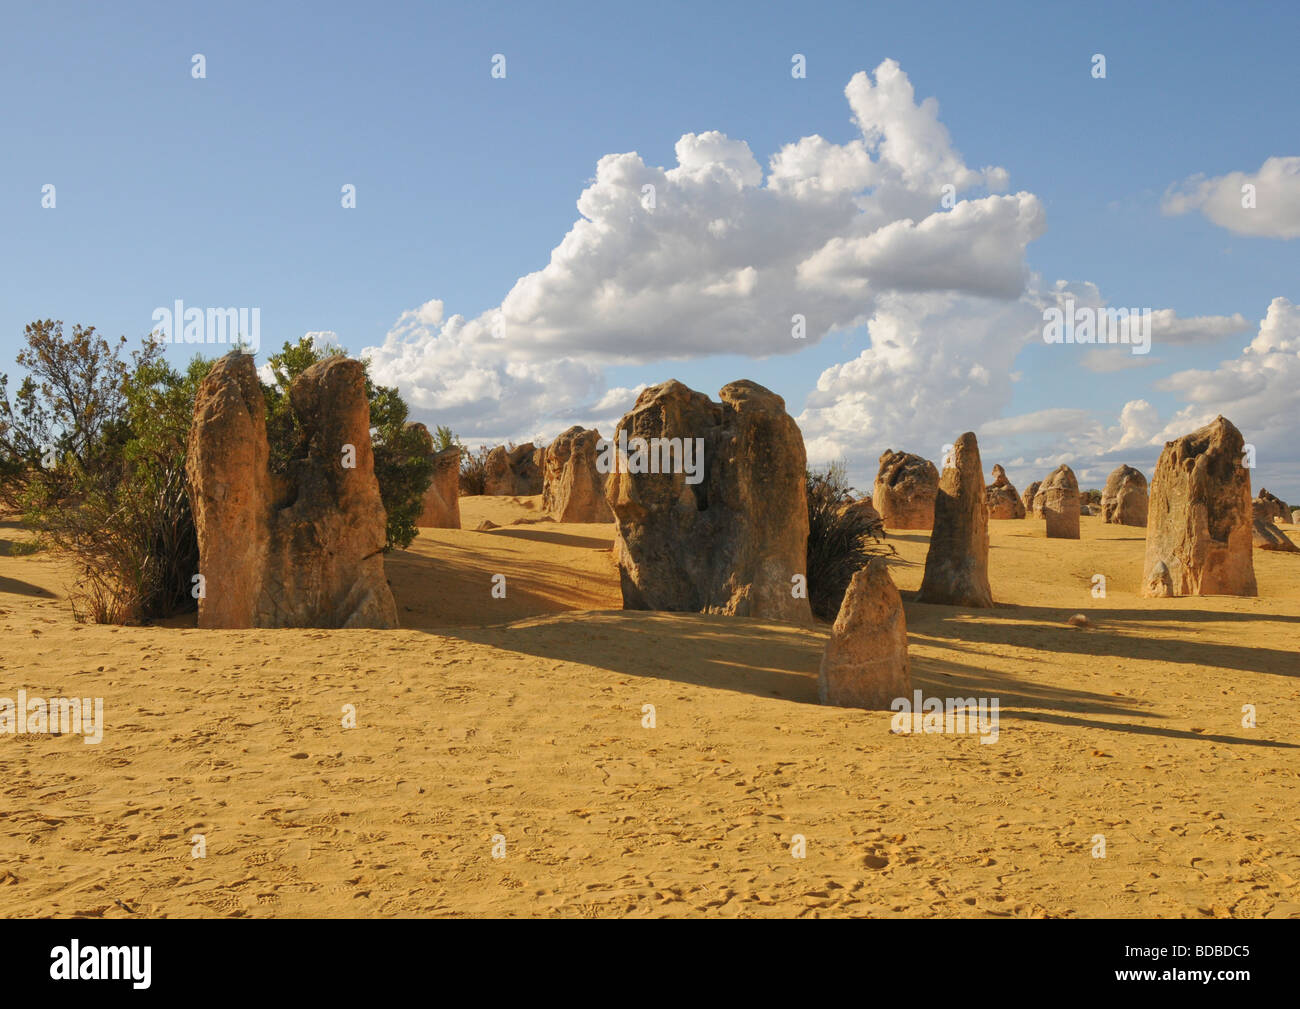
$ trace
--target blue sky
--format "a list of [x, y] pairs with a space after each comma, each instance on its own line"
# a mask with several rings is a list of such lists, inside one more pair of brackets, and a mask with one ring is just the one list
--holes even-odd
[[[49, 316], [140, 339], [159, 305], [259, 306], [263, 348], [312, 332], [329, 332], [353, 352], [382, 345], [401, 315], [434, 300], [471, 320], [498, 307], [519, 279], [542, 269], [579, 216], [575, 205], [603, 156], [636, 151], [645, 165], [672, 169], [682, 134], [716, 131], [747, 145], [763, 171], [782, 146], [816, 134], [839, 146], [861, 139], [844, 92], [853, 75], [895, 60], [920, 101], [933, 97], [953, 149], [970, 169], [1005, 168], [1008, 194], [1031, 193], [1045, 215], [1045, 230], [1019, 249], [1032, 288], [1093, 283], [1108, 304], [1173, 310], [1180, 319], [1244, 316], [1245, 331], [1154, 347], [1149, 365], [1097, 372], [1083, 365], [1083, 349], [1028, 342], [1011, 356], [982, 349], [995, 333], [972, 336], [961, 352], [1012, 383], [971, 399], [918, 370], [914, 427], [895, 408], [915, 364], [873, 360], [860, 391], [844, 376], [814, 413], [807, 399], [825, 370], [856, 358], [875, 336], [861, 323], [809, 338], [796, 353], [765, 353], [773, 343], [711, 342], [715, 326], [682, 310], [656, 332], [651, 289], [631, 327], [600, 347], [590, 318], [547, 331], [572, 368], [553, 366], [535, 335], [512, 325], [512, 344], [470, 388], [456, 386], [454, 356], [429, 365], [427, 382], [408, 356], [440, 335], [441, 320], [407, 336], [415, 349], [383, 360], [380, 375], [404, 386], [422, 419], [451, 423], [471, 441], [553, 434], [572, 419], [607, 423], [630, 404], [607, 392], [674, 377], [713, 395], [724, 382], [748, 376], [783, 394], [813, 447], [848, 458], [859, 481], [867, 483], [882, 450], [902, 446], [936, 458], [944, 431], [979, 430], [986, 468], [1001, 460], [1020, 483], [1069, 460], [1092, 486], [1120, 461], [1149, 468], [1170, 425], [1214, 409], [1220, 363], [1236, 361], [1276, 298], [1300, 304], [1300, 241], [1227, 228], [1199, 210], [1169, 214], [1164, 194], [1191, 177], [1260, 172], [1267, 159], [1300, 156], [1300, 75], [1294, 55], [1300, 9], [1271, 4], [1080, 4], [1048, 10], [1037, 4], [666, 3], [650, 6], [603, 3], [545, 4], [60, 4], [6, 9], [0, 40], [0, 192], [0, 369], [12, 373], [25, 322]], [[1261, 444], [1258, 483], [1300, 500], [1300, 457], [1268, 417], [1295, 418], [1296, 398], [1273, 380], [1242, 396], [1224, 395], [1245, 435]], [[912, 355], [948, 355], [942, 315], [907, 307], [917, 320]], [[1285, 376], [1296, 377], [1291, 315], [1279, 312]], [[616, 279], [651, 260], [624, 242], [628, 262], [608, 267]], [[548, 320], [569, 318], [549, 287], [539, 297]], [[1131, 431], [1118, 417], [1135, 400], [1151, 408]], [[512, 386], [514, 354], [533, 361], [525, 386]], [[340, 207], [342, 184], [357, 186], [357, 209]], [[515, 415], [486, 408], [483, 396], [519, 405]], [[806, 56], [807, 78], [791, 78], [793, 53]], [[489, 75], [494, 53], [506, 55], [506, 79]], [[1093, 53], [1106, 55], [1106, 79], [1090, 75]], [[41, 208], [43, 185], [56, 185], [57, 208]], [[206, 79], [191, 77], [192, 54], [206, 57]], [[992, 191], [977, 185], [960, 197], [979, 201]], [[1199, 368], [1207, 379], [1164, 380]]]

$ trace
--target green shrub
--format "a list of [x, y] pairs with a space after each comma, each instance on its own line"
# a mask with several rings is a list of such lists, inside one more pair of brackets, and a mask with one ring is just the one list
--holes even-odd
[[64, 426], [47, 429], [58, 449], [54, 466], [29, 469], [24, 496], [26, 522], [38, 532], [42, 542], [71, 556], [77, 575], [70, 597], [76, 619], [125, 624], [169, 616], [195, 608], [189, 582], [198, 565], [197, 546], [184, 476], [185, 446], [198, 385], [210, 364], [197, 358], [183, 375], [165, 364], [160, 346], [148, 340], [128, 363], [106, 342], [85, 339], [94, 330], [77, 327], [71, 340], [63, 340], [60, 327], [37, 323], [28, 328], [29, 350], [18, 359], [34, 369], [37, 402], [47, 417], [67, 418]]
[[433, 449], [435, 453], [451, 448], [456, 448], [464, 452], [464, 447], [451, 428], [443, 425], [438, 425], [432, 435]]
[[25, 346], [18, 352], [17, 363], [29, 371], [10, 404], [7, 375], [0, 375], [0, 506], [13, 510], [24, 510], [29, 493], [62, 498], [73, 492], [71, 482], [80, 471], [81, 477], [113, 475], [113, 445], [121, 445], [118, 428], [126, 409], [123, 387], [131, 364], [122, 355], [126, 337], [114, 344], [97, 335], [94, 327], [73, 326], [71, 335], [65, 337], [62, 321], [39, 320], [24, 327]]
[[[387, 516], [386, 550], [407, 547], [419, 533], [416, 524], [423, 507], [423, 498], [433, 478], [433, 463], [428, 457], [422, 433], [406, 427], [409, 409], [395, 388], [377, 385], [370, 378], [368, 361], [362, 360], [366, 373], [366, 392], [369, 403], [375, 474]], [[302, 432], [290, 405], [288, 391], [294, 379], [313, 364], [344, 353], [340, 348], [318, 346], [306, 336], [294, 344], [285, 341], [280, 352], [267, 359], [275, 380], [263, 388], [267, 409], [267, 423], [271, 465], [274, 471], [284, 474], [299, 445]]]
[[[123, 356], [124, 340], [112, 344], [79, 325], [66, 338], [61, 323], [46, 320], [26, 327], [27, 345], [17, 360], [30, 371], [10, 403], [6, 377], [0, 374], [0, 505], [21, 510], [41, 545], [68, 553], [78, 574], [70, 597], [76, 619], [114, 623], [141, 622], [195, 609], [191, 580], [199, 568], [197, 539], [188, 494], [185, 461], [196, 393], [213, 362], [196, 357], [183, 373], [165, 363], [162, 346], [150, 339], [128, 358]], [[414, 537], [423, 497], [433, 475], [420, 433], [406, 428], [407, 408], [395, 389], [371, 383], [367, 371], [376, 477], [388, 516], [387, 547], [407, 546]], [[272, 467], [283, 473], [301, 434], [288, 403], [287, 388], [297, 374], [331, 354], [303, 339], [270, 359], [276, 381], [264, 386]]]

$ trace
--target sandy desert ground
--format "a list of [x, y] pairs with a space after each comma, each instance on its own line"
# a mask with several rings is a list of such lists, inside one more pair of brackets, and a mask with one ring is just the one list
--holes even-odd
[[[199, 631], [192, 628], [77, 625], [65, 600], [67, 565], [50, 555], [12, 556], [9, 546], [27, 535], [13, 522], [0, 529], [0, 695], [103, 696], [107, 726], [99, 746], [70, 735], [0, 735], [0, 916], [709, 916], [1300, 917], [1300, 656], [1300, 557], [1255, 552], [1260, 598], [1138, 599], [1144, 531], [1084, 518], [1081, 541], [1046, 540], [1041, 520], [991, 522], [990, 574], [998, 608], [979, 611], [907, 603], [914, 684], [928, 695], [1000, 697], [1000, 739], [988, 746], [969, 735], [891, 735], [890, 714], [818, 706], [815, 677], [827, 631], [713, 616], [621, 611], [609, 526], [539, 523], [539, 499], [463, 498], [464, 530], [430, 530], [387, 563], [405, 629], [397, 631]], [[894, 577], [905, 595], [919, 587], [928, 533], [897, 533]], [[1107, 599], [1091, 597], [1093, 573], [1107, 575]], [[492, 575], [506, 575], [507, 598], [490, 597]], [[356, 705], [357, 728], [341, 727], [343, 705]], [[191, 858], [193, 834], [206, 836], [206, 858]], [[1258, 727], [1242, 727], [1244, 704], [1256, 706]], [[1092, 630], [1065, 623], [1077, 611], [1091, 616]], [[656, 728], [642, 727], [644, 704], [656, 706]], [[1106, 835], [1106, 858], [1091, 857], [1096, 834]], [[806, 858], [791, 856], [793, 835], [806, 838]], [[493, 835], [505, 836], [505, 858], [493, 858]]]

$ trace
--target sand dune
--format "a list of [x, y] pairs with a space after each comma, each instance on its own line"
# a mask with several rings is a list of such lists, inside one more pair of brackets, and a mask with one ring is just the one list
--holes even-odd
[[[0, 695], [103, 696], [108, 728], [97, 746], [70, 735], [0, 736], [0, 914], [8, 916], [536, 916], [1300, 916], [1294, 811], [1300, 807], [1300, 558], [1255, 552], [1260, 598], [1138, 599], [1143, 531], [1082, 519], [1082, 540], [1046, 540], [1041, 521], [992, 521], [989, 569], [998, 608], [979, 611], [906, 603], [915, 684], [927, 695], [1000, 697], [1000, 739], [990, 746], [969, 735], [891, 735], [889, 714], [818, 706], [815, 676], [827, 631], [705, 615], [621, 612], [609, 527], [538, 522], [538, 500], [463, 498], [464, 530], [430, 530], [387, 562], [404, 628], [398, 631], [199, 631], [189, 628], [76, 625], [65, 602], [67, 564], [46, 555], [11, 556], [7, 545], [27, 536], [12, 523], [0, 530]], [[919, 587], [928, 533], [891, 536], [901, 553], [891, 572], [906, 597]], [[506, 599], [491, 598], [492, 575], [506, 575]], [[191, 858], [192, 835], [206, 836], [206, 858]], [[1258, 727], [1242, 727], [1242, 705], [1256, 706]], [[1090, 595], [1095, 573], [1107, 577], [1106, 599]], [[1092, 630], [1065, 624], [1076, 611], [1090, 615]], [[357, 728], [341, 727], [346, 704], [356, 705]], [[1106, 835], [1106, 858], [1091, 857], [1096, 834]], [[791, 857], [793, 836], [806, 839], [806, 858]], [[656, 728], [642, 727], [645, 704], [655, 705]], [[505, 858], [493, 859], [493, 835], [505, 836]]]

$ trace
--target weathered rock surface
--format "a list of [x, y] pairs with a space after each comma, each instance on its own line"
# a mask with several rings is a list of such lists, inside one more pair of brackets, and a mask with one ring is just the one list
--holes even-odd
[[820, 665], [819, 678], [820, 703], [886, 711], [897, 697], [911, 697], [910, 663], [907, 646], [906, 620], [900, 596], [889, 574], [884, 558], [876, 557], [855, 573], [844, 596]]
[[543, 509], [557, 521], [564, 523], [597, 523], [613, 521], [613, 514], [605, 498], [606, 475], [597, 469], [599, 431], [574, 426], [561, 433], [544, 451]]
[[1127, 465], [1121, 465], [1108, 476], [1102, 493], [1101, 506], [1101, 516], [1104, 523], [1146, 527], [1149, 501], [1148, 483], [1144, 475], [1137, 469]]
[[1048, 538], [1080, 539], [1080, 525], [1081, 505], [1077, 479], [1069, 466], [1062, 464], [1042, 482], [1037, 491], [1035, 499], [1035, 514], [1041, 514], [1046, 521], [1046, 534]]
[[935, 502], [934, 522], [918, 602], [975, 607], [991, 607], [993, 603], [988, 577], [988, 506], [976, 436], [967, 431], [954, 442], [950, 465], [943, 470]]
[[1286, 503], [1266, 489], [1262, 488], [1254, 501], [1257, 517], [1262, 516], [1273, 522], [1280, 522], [1285, 523], [1289, 521], [1291, 512]]
[[257, 626], [258, 602], [266, 566], [272, 498], [265, 404], [252, 355], [232, 353], [216, 361], [198, 389], [188, 442], [186, 463], [189, 495], [198, 540], [205, 595], [199, 601], [199, 628], [245, 628]]
[[1142, 595], [1152, 597], [1221, 594], [1252, 596], [1258, 594], [1252, 558], [1253, 515], [1249, 471], [1242, 466], [1243, 438], [1234, 425], [1221, 416], [1203, 428], [1165, 444], [1151, 481]]
[[812, 620], [808, 599], [794, 595], [795, 576], [805, 576], [808, 521], [805, 488], [806, 459], [802, 435], [779, 396], [750, 381], [732, 382], [720, 391], [720, 404], [674, 380], [642, 390], [632, 411], [620, 420], [613, 439], [626, 434], [631, 464], [638, 439], [662, 439], [649, 445], [665, 449], [664, 439], [676, 439], [678, 461], [689, 439], [699, 482], [689, 483], [681, 465], [657, 466], [674, 472], [630, 472], [622, 460], [607, 478], [606, 496], [617, 523], [614, 550], [625, 608], [709, 612], [805, 622]]
[[430, 485], [424, 495], [421, 513], [416, 522], [417, 527], [434, 528], [461, 528], [459, 500], [460, 494], [459, 478], [460, 462], [460, 449], [454, 446], [435, 452], [433, 448], [433, 438], [424, 424], [411, 422], [405, 425], [408, 430], [415, 429], [422, 435], [427, 455], [433, 466], [433, 473]]
[[934, 521], [934, 501], [938, 489], [939, 475], [933, 463], [916, 455], [900, 451], [887, 450], [880, 458], [872, 495], [873, 505], [881, 515], [887, 528], [902, 529], [931, 529]]
[[397, 627], [396, 607], [383, 570], [386, 517], [375, 478], [363, 365], [338, 356], [315, 364], [300, 375], [289, 388], [290, 403], [303, 435], [285, 474], [274, 478], [269, 471], [265, 413], [252, 357], [236, 352], [219, 360], [199, 387], [189, 439], [187, 466], [206, 594], [199, 601], [199, 627]]
[[870, 496], [864, 496], [846, 505], [843, 510], [845, 514], [855, 514], [860, 516], [869, 528], [869, 532], [872, 537], [879, 540], [884, 538], [885, 534], [883, 519], [874, 507]]
[[1026, 515], [1026, 507], [1014, 487], [1010, 482], [1003, 467], [995, 464], [993, 468], [993, 483], [986, 487], [988, 514], [989, 519], [1023, 519]]
[[1290, 521], [1292, 525], [1300, 526], [1300, 508], [1292, 510]]
[[1254, 548], [1273, 551], [1286, 552], [1300, 552], [1299, 548], [1280, 530], [1271, 522], [1256, 518], [1252, 521], [1252, 544]]
[[1038, 519], [1042, 517], [1040, 512], [1036, 510], [1035, 506], [1037, 502], [1037, 493], [1041, 486], [1041, 481], [1034, 481], [1028, 485], [1022, 496], [1022, 503], [1026, 510], [1027, 515], [1031, 514]]
[[453, 446], [433, 454], [434, 471], [433, 478], [424, 498], [422, 513], [417, 524], [423, 527], [461, 529], [459, 497], [460, 450]]
[[530, 442], [508, 450], [505, 446], [497, 446], [490, 451], [487, 458], [484, 491], [485, 495], [524, 496], [541, 494], [543, 490], [543, 449], [538, 449]]

